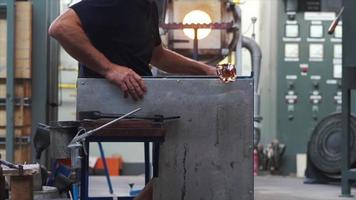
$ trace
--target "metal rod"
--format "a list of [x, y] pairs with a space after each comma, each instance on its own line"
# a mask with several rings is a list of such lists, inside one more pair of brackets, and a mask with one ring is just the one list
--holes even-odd
[[194, 28], [194, 39], [193, 43], [194, 41], [193, 54], [193, 58], [194, 60], [198, 60], [198, 29], [196, 28]]
[[[40, 122], [46, 123], [50, 121], [48, 111], [48, 98], [49, 83], [48, 85], [50, 75], [49, 74], [49, 66], [53, 66], [49, 64], [48, 57], [49, 52], [48, 49], [49, 44], [48, 37], [48, 27], [50, 23], [49, 9], [49, 4], [53, 5], [47, 0], [33, 0], [32, 3], [32, 46], [35, 48], [32, 48], [32, 69], [31, 76], [32, 100], [31, 109], [32, 133], [36, 133], [37, 125]], [[35, 151], [32, 144], [32, 149], [33, 155], [35, 155]], [[55, 1], [59, 3], [59, 1]]]
[[141, 108], [138, 108], [120, 117], [105, 124], [101, 126], [87, 132], [81, 135], [77, 136], [74, 137], [70, 144], [81, 141], [88, 137], [92, 135], [96, 132], [106, 127], [111, 125], [124, 118], [141, 110]]
[[113, 190], [111, 181], [109, 171], [107, 164], [107, 162], [105, 156], [103, 147], [101, 142], [98, 142], [99, 149], [101, 156], [104, 168], [105, 175], [107, 180], [108, 185], [110, 194], [113, 194]]
[[[83, 156], [83, 157], [81, 160], [81, 166], [83, 167], [80, 174], [81, 180], [80, 191], [80, 195], [81, 199], [85, 199], [84, 200], [88, 199], [88, 194], [89, 176], [88, 167], [87, 167], [89, 164], [89, 156], [85, 156]], [[89, 142], [85, 142], [84, 141], [83, 148], [87, 150], [88, 155], [89, 155]]]
[[15, 0], [7, 0], [7, 9], [6, 13], [7, 25], [7, 67], [6, 90], [6, 95], [7, 99], [6, 104], [6, 118], [7, 122], [6, 127], [6, 160], [13, 163], [14, 157], [14, 90], [15, 58], [14, 54], [15, 40]]
[[150, 155], [149, 148], [150, 150], [149, 145], [151, 143], [147, 142], [144, 142], [144, 151], [145, 167], [145, 184], [148, 184], [149, 181], [151, 176], [150, 175]]
[[339, 12], [337, 16], [333, 21], [330, 26], [328, 30], [328, 34], [331, 35], [333, 34], [339, 22], [344, 11], [344, 7], [342, 7]]
[[152, 157], [153, 162], [152, 160], [153, 170], [153, 177], [158, 177], [159, 169], [158, 170], [159, 163], [159, 159], [160, 143], [158, 142], [153, 142], [153, 148], [152, 152], [153, 158]]
[[7, 167], [15, 169], [19, 169], [20, 168], [16, 165], [5, 160], [0, 160], [0, 164], [3, 165], [7, 166]]

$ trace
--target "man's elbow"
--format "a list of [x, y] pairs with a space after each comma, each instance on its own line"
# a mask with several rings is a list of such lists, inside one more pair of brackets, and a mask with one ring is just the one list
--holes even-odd
[[63, 24], [57, 20], [53, 22], [50, 26], [48, 30], [48, 33], [51, 37], [56, 38], [60, 36], [60, 35], [63, 31]]
[[153, 55], [151, 59], [151, 64], [156, 65], [154, 66], [158, 66], [162, 65], [162, 63], [166, 57], [165, 52], [165, 48], [162, 46], [158, 46], [154, 48]]

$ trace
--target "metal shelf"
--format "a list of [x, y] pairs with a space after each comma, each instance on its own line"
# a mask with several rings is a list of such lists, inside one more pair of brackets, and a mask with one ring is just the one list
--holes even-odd
[[[32, 103], [32, 102], [31, 98], [27, 97], [23, 97], [25, 98], [15, 98], [14, 101], [14, 105], [17, 106], [21, 106], [30, 107]], [[0, 98], [0, 107], [5, 106], [6, 106], [7, 100], [6, 98]]]
[[[14, 143], [17, 144], [30, 144], [31, 142], [31, 137], [29, 136], [23, 136], [19, 137], [15, 137]], [[6, 137], [0, 137], [0, 145], [6, 145]]]

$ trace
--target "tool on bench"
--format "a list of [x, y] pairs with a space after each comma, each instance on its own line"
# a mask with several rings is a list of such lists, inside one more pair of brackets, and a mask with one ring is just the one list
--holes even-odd
[[7, 168], [17, 169], [19, 173], [19, 174], [23, 174], [24, 171], [23, 166], [24, 165], [16, 165], [5, 160], [0, 159], [0, 166], [3, 165], [9, 167]]
[[20, 166], [22, 165], [16, 165], [5, 160], [1, 160], [0, 158], [0, 164], [3, 165], [4, 165], [10, 168], [16, 169], [20, 169]]
[[[77, 134], [70, 143], [71, 144], [78, 142], [84, 141], [85, 139], [86, 138], [92, 135], [96, 132], [119, 121], [141, 110], [141, 108], [138, 108], [126, 114], [122, 115], [121, 115], [117, 118], [101, 126], [89, 131], [85, 131], [85, 129], [83, 134], [83, 129], [78, 132]], [[70, 146], [69, 144], [68, 147]]]
[[34, 138], [33, 143], [34, 141], [34, 147], [36, 151], [36, 161], [39, 162], [41, 157], [42, 152], [50, 145], [50, 139], [49, 126], [48, 126], [44, 124], [38, 124]]
[[[120, 114], [113, 114], [103, 113], [99, 111], [85, 111], [83, 112], [79, 112], [79, 118], [82, 119], [93, 119], [114, 118], [118, 118], [124, 115]], [[179, 116], [164, 117], [163, 115], [155, 115], [152, 117], [145, 117], [133, 115], [130, 116], [127, 116], [126, 119], [138, 119], [151, 120], [155, 122], [162, 122], [166, 120], [180, 119], [179, 118], [181, 117]]]
[[[36, 129], [36, 133], [33, 140], [34, 146], [36, 153], [36, 163], [40, 163], [41, 156], [43, 151], [49, 147], [50, 143], [50, 126], [40, 123], [38, 123], [38, 125]], [[48, 172], [45, 166], [41, 165], [40, 168], [40, 173], [34, 175], [34, 189], [37, 190], [42, 190], [42, 186], [46, 184], [48, 176]]]

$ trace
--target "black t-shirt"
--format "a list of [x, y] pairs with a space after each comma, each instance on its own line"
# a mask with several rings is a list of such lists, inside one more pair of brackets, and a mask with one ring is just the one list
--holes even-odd
[[[71, 7], [80, 18], [83, 28], [91, 43], [113, 63], [131, 68], [133, 70], [141, 76], [151, 76], [152, 74], [148, 65], [151, 59], [153, 48], [161, 43], [158, 26], [158, 9], [155, 3], [148, 0], [84, 0]], [[100, 75], [81, 64], [79, 65], [79, 78], [100, 78]]]

